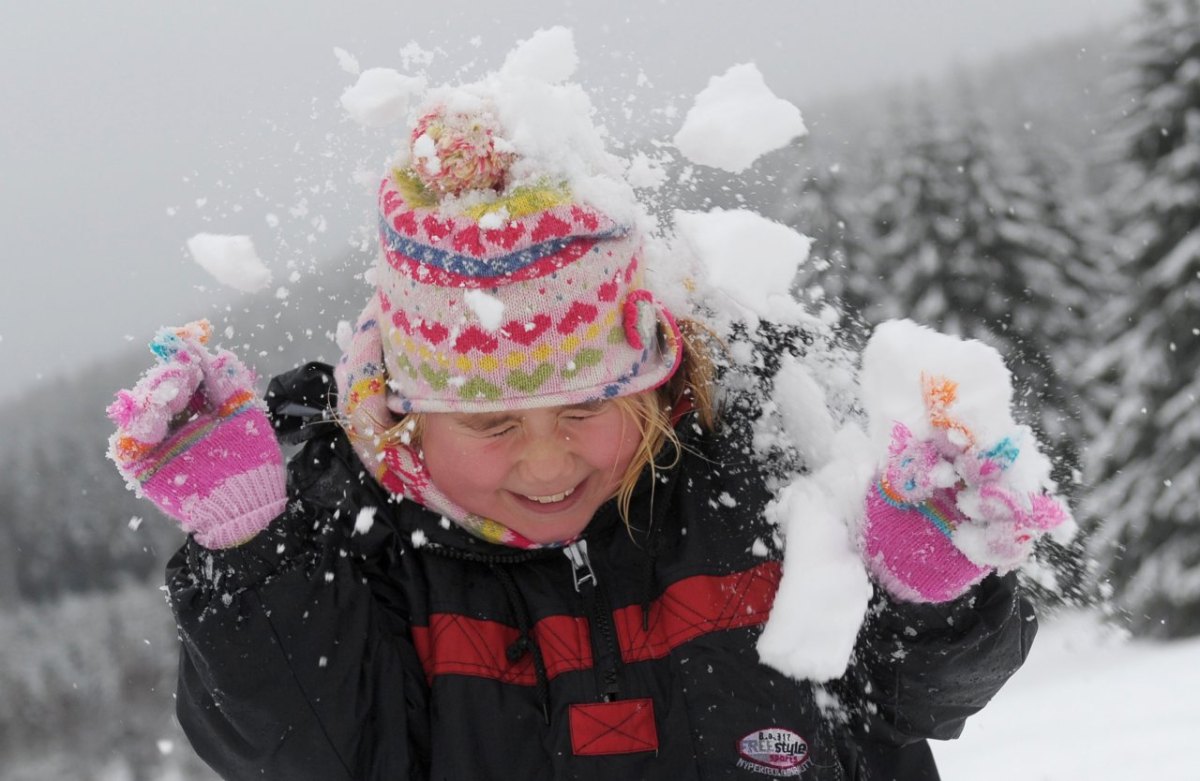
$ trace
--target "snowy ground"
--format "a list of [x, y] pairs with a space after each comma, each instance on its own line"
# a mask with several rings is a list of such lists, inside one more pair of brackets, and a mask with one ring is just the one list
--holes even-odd
[[1043, 626], [1028, 662], [991, 704], [968, 724], [960, 740], [933, 745], [944, 781], [1042, 781], [1131, 779], [1192, 780], [1200, 778], [1195, 750], [1200, 734], [1200, 639], [1164, 644], [1129, 642], [1085, 617], [1075, 616]]

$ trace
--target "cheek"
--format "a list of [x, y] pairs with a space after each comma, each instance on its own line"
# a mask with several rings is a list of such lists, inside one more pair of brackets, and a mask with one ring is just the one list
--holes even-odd
[[640, 443], [640, 434], [634, 421], [625, 420], [623, 426], [621, 421], [606, 427], [594, 437], [590, 460], [593, 466], [614, 473], [614, 479], [620, 480], [636, 452]]
[[493, 444], [473, 441], [463, 441], [429, 432], [423, 443], [424, 463], [434, 484], [451, 498], [462, 503], [455, 495], [492, 489], [501, 483], [506, 470], [501, 455]]

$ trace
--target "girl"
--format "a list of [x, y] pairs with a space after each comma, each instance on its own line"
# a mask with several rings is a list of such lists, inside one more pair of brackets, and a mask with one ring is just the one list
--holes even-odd
[[[413, 130], [411, 155], [387, 175], [379, 191], [380, 252], [374, 290], [336, 369], [312, 363], [270, 382], [266, 411], [252, 398], [250, 373], [227, 351], [208, 352], [206, 323], [161, 332], [152, 345], [162, 361], [109, 410], [118, 424], [111, 452], [124, 475], [192, 535], [169, 565], [167, 585], [182, 641], [178, 717], [198, 753], [227, 779], [691, 779], [793, 777], [813, 779], [936, 779], [927, 739], [952, 739], [1022, 663], [1034, 635], [1033, 615], [1009, 576], [969, 561], [954, 545], [956, 484], [919, 491], [954, 446], [901, 442], [863, 506], [866, 561], [879, 586], [847, 672], [825, 686], [789, 678], [759, 663], [754, 646], [779, 583], [781, 552], [771, 547], [769, 470], [752, 446], [753, 402], [717, 375], [714, 343], [699, 324], [677, 319], [641, 285], [642, 240], [635, 227], [563, 183], [562, 172], [532, 166], [506, 143], [486, 103], [435, 104]], [[284, 444], [301, 446], [285, 466], [273, 431]], [[949, 525], [930, 536], [937, 511]]]

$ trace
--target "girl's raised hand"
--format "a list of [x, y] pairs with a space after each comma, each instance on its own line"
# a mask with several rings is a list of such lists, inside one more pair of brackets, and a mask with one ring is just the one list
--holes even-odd
[[917, 602], [945, 602], [958, 597], [992, 571], [1007, 572], [1026, 562], [1037, 539], [1049, 532], [1069, 537], [1075, 526], [1064, 503], [1054, 495], [1049, 461], [1042, 455], [1031, 429], [1012, 420], [1010, 378], [998, 353], [982, 343], [936, 334], [908, 322], [881, 325], [865, 351], [862, 375], [872, 430], [891, 438], [866, 498], [862, 540], [867, 565], [878, 583], [899, 599]]
[[106, 412], [118, 428], [109, 441], [109, 455], [132, 490], [148, 498], [207, 548], [229, 548], [253, 537], [281, 513], [286, 503], [285, 474], [282, 455], [261, 401], [253, 390], [254, 375], [232, 352], [206, 349], [212, 327], [203, 319], [178, 328], [161, 328], [150, 345], [158, 360], [131, 389], [119, 391]]

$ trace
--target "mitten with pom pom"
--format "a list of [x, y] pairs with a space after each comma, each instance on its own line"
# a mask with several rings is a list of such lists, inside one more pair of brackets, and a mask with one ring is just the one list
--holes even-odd
[[196, 538], [197, 543], [212, 549], [231, 547], [252, 538], [282, 512], [286, 503], [285, 476], [282, 455], [263, 405], [253, 390], [254, 375], [230, 351], [211, 352], [205, 346], [212, 330], [206, 320], [159, 331], [150, 346], [160, 362], [145, 373], [131, 389], [119, 391], [107, 411], [117, 428], [109, 442], [109, 456], [132, 489], [145, 496]]

